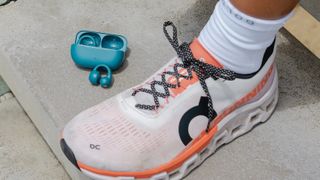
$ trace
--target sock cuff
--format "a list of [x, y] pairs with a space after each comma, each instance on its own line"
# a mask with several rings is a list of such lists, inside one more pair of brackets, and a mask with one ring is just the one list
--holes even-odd
[[235, 7], [230, 1], [231, 0], [220, 0], [219, 3], [222, 7], [223, 11], [226, 15], [230, 17], [231, 20], [240, 25], [246, 28], [247, 28], [258, 31], [276, 31], [280, 29], [285, 23], [294, 13], [293, 11], [291, 12], [287, 15], [279, 19], [273, 20], [268, 20], [256, 18], [248, 15], [242, 12]]

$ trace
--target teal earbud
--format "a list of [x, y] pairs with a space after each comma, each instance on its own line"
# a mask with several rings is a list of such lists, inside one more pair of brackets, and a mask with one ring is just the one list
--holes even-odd
[[[107, 66], [102, 64], [97, 66], [90, 72], [89, 77], [89, 81], [94, 85], [99, 85], [100, 83], [101, 87], [102, 87], [106, 88], [111, 86], [112, 82], [112, 72], [110, 68]], [[107, 76], [101, 77], [101, 71], [105, 71]]]
[[82, 45], [89, 46], [98, 47], [100, 44], [100, 40], [99, 36], [95, 35], [97, 34], [90, 33], [86, 33], [82, 35], [81, 35], [78, 42], [80, 42], [78, 43]]

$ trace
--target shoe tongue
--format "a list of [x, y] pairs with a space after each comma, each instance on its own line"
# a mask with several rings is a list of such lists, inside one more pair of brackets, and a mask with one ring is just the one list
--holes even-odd
[[198, 39], [194, 39], [192, 43], [190, 44], [190, 48], [192, 52], [194, 57], [201, 60], [202, 59], [207, 63], [212, 65], [213, 66], [220, 68], [224, 67], [204, 48]]

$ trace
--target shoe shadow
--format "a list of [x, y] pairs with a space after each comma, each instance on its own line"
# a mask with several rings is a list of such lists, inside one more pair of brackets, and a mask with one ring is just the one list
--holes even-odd
[[320, 102], [320, 60], [309, 51], [298, 41], [288, 32], [284, 29], [281, 29], [279, 37], [279, 42], [278, 51], [276, 57], [278, 67], [279, 77], [279, 89], [280, 95], [279, 102], [277, 110], [281, 110], [303, 105], [318, 103]]

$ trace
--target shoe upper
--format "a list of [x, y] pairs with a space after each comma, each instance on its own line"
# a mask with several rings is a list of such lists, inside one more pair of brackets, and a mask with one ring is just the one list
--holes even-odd
[[[94, 168], [111, 171], [124, 171], [128, 172], [135, 171], [141, 171], [157, 167], [167, 163], [176, 157], [187, 148], [192, 146], [192, 140], [196, 138], [207, 129], [208, 121], [207, 115], [208, 101], [207, 97], [195, 74], [192, 79], [178, 78], [174, 78], [168, 74], [165, 81], [180, 81], [181, 86], [176, 88], [169, 88], [170, 96], [164, 98], [158, 97], [160, 106], [154, 110], [150, 110], [137, 108], [137, 104], [145, 104], [150, 105], [154, 104], [154, 96], [150, 94], [142, 92], [133, 95], [136, 90], [142, 87], [148, 88], [151, 82], [160, 78], [162, 73], [173, 68], [175, 64], [181, 63], [181, 59], [177, 57], [172, 59], [168, 63], [152, 76], [140, 85], [129, 89], [107, 100], [80, 113], [65, 126], [63, 133], [63, 137], [68, 145], [72, 150], [78, 162]], [[262, 81], [266, 81], [265, 77], [273, 66], [274, 62], [274, 43], [270, 54], [266, 57], [260, 70], [248, 77], [239, 75], [235, 80], [231, 81], [220, 79], [209, 78], [205, 81], [207, 85], [213, 101], [213, 108], [218, 115], [222, 113], [236, 103], [242, 98], [251, 93], [251, 100], [260, 95], [259, 92], [253, 91]], [[214, 66], [221, 66], [201, 45], [196, 39], [190, 46], [194, 57]], [[180, 66], [177, 71], [182, 74], [188, 74], [187, 70]], [[163, 86], [159, 85], [155, 87], [156, 91], [165, 93]]]

